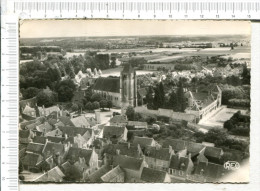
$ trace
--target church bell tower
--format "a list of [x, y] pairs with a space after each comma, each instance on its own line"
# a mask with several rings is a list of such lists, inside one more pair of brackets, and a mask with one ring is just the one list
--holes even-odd
[[136, 72], [132, 66], [130, 65], [132, 64], [126, 64], [120, 74], [120, 84], [121, 102], [121, 108], [122, 114], [124, 114], [126, 110], [126, 108], [130, 105], [134, 107], [138, 106], [137, 105], [137, 83]]

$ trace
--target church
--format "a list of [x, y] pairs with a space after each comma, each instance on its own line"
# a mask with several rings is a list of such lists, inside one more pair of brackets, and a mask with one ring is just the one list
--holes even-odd
[[113, 106], [122, 108], [122, 113], [124, 113], [126, 109], [129, 105], [136, 107], [137, 105], [137, 78], [135, 69], [129, 64], [127, 66], [126, 64], [120, 74], [120, 77], [108, 77], [104, 78], [104, 77], [97, 78], [93, 86], [93, 92], [98, 93], [103, 97], [112, 102]]

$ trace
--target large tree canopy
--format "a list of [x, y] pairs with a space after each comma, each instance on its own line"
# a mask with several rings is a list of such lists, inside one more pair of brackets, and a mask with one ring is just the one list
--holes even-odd
[[75, 89], [76, 91], [76, 86], [72, 80], [66, 80], [59, 82], [57, 85], [56, 90], [58, 93], [58, 95], [59, 101], [63, 102], [70, 101], [72, 98], [74, 94]]

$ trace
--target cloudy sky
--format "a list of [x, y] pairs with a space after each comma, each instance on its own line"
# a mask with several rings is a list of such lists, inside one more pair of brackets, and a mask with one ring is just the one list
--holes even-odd
[[232, 35], [241, 34], [250, 35], [251, 28], [249, 21], [180, 21], [176, 21], [148, 20], [144, 21], [140, 20], [24, 20], [20, 22], [20, 38], [30, 38], [53, 37], [69, 37], [92, 36], [118, 36], [153, 35], [225, 35], [234, 34]]

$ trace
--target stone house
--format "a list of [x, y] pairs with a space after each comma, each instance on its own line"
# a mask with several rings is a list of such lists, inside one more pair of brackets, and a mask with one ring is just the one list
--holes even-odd
[[139, 158], [128, 157], [130, 156], [116, 155], [118, 156], [114, 157], [112, 165], [115, 167], [119, 165], [123, 170], [125, 173], [125, 182], [141, 182], [141, 176], [143, 169], [143, 168], [148, 166], [144, 159]]
[[167, 172], [166, 171], [158, 170], [150, 168], [144, 167], [141, 175], [141, 181], [145, 183], [169, 183], [171, 182], [171, 178]]

